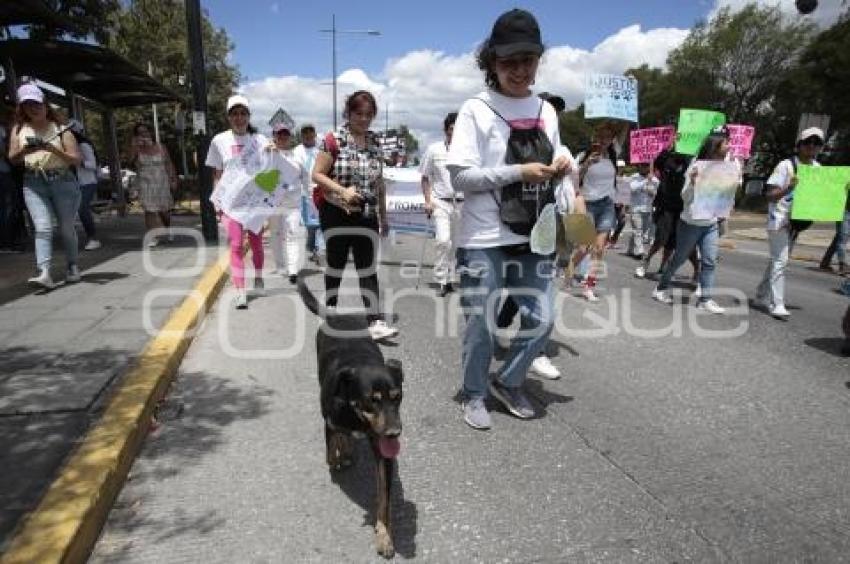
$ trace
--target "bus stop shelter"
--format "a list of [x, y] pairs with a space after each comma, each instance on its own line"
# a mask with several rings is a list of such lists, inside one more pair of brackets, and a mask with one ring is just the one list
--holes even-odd
[[4, 62], [6, 81], [13, 85], [17, 77], [28, 76], [54, 87], [58, 92], [48, 93], [61, 96], [73, 117], [80, 118], [83, 104], [88, 104], [103, 114], [104, 137], [107, 141], [107, 153], [111, 179], [118, 195], [119, 210], [123, 210], [126, 199], [122, 182], [114, 110], [118, 108], [166, 102], [179, 102], [179, 96], [130, 62], [109, 49], [87, 43], [53, 40], [11, 39], [0, 42], [0, 61]]

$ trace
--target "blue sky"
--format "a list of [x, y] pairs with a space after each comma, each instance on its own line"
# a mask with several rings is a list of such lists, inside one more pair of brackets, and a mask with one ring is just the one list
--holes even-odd
[[301, 76], [328, 77], [331, 73], [331, 47], [329, 35], [316, 31], [331, 26], [331, 14], [336, 14], [338, 29], [376, 29], [382, 31], [379, 37], [339, 34], [338, 39], [338, 68], [358, 66], [370, 74], [381, 73], [387, 59], [401, 56], [409, 51], [427, 49], [453, 54], [460, 54], [470, 50], [487, 35], [494, 20], [501, 13], [514, 7], [522, 7], [534, 13], [540, 23], [545, 43], [549, 45], [567, 45], [589, 49], [628, 24], [638, 23], [645, 29], [664, 27], [688, 28], [712, 9], [714, 2], [706, 0], [608, 0], [593, 2], [572, 2], [565, 0], [550, 0], [522, 3], [500, 0], [427, 0], [423, 2], [353, 1], [292, 2], [285, 0], [201, 0], [215, 25], [225, 28], [235, 43], [235, 61], [248, 81], [268, 76], [293, 74]]
[[[642, 64], [663, 68], [669, 52], [679, 46], [697, 20], [708, 18], [722, 5], [738, 10], [750, 0], [604, 0], [600, 1], [536, 0], [519, 5], [509, 0], [428, 0], [415, 2], [366, 0], [352, 1], [292, 2], [285, 0], [201, 0], [215, 26], [225, 28], [235, 45], [232, 58], [244, 76], [239, 90], [251, 100], [252, 122], [262, 130], [268, 130], [267, 119], [279, 108], [285, 109], [299, 125], [309, 122], [322, 132], [332, 127], [331, 38], [317, 30], [331, 27], [331, 14], [336, 14], [338, 30], [379, 29], [381, 36], [338, 34], [338, 108], [348, 93], [365, 87], [378, 98], [379, 112], [373, 130], [405, 124], [423, 144], [440, 140], [442, 118], [484, 88], [481, 73], [476, 69], [473, 56], [476, 46], [486, 37], [499, 14], [518, 6], [533, 12], [540, 23], [546, 48], [533, 89], [561, 94], [570, 109], [583, 101], [585, 76], [594, 72], [617, 74]], [[822, 0], [814, 17], [827, 23], [836, 19], [842, 0]], [[758, 0], [763, 4], [778, 5], [788, 17], [799, 18], [793, 0]]]

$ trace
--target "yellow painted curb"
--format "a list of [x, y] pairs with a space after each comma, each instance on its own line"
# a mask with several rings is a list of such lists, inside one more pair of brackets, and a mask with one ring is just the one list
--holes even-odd
[[109, 402], [100, 420], [89, 429], [82, 443], [69, 459], [36, 508], [19, 525], [7, 551], [0, 558], [1, 564], [64, 563], [85, 562], [147, 433], [155, 407], [166, 391], [194, 335], [194, 331], [218, 295], [226, 278], [228, 259], [223, 255], [206, 271], [191, 293], [172, 314], [162, 329], [147, 345]]

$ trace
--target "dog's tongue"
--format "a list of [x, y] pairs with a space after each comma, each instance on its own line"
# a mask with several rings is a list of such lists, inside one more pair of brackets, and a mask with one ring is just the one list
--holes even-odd
[[398, 438], [394, 437], [382, 437], [378, 439], [378, 448], [383, 458], [396, 458], [400, 451], [400, 442]]

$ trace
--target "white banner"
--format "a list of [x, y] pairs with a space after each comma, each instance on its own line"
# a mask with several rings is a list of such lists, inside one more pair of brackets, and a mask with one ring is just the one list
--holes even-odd
[[390, 229], [399, 232], [409, 232], [434, 234], [434, 229], [425, 212], [425, 202], [421, 187], [421, 174], [416, 168], [395, 168], [385, 167], [383, 175], [387, 191], [387, 212]]

